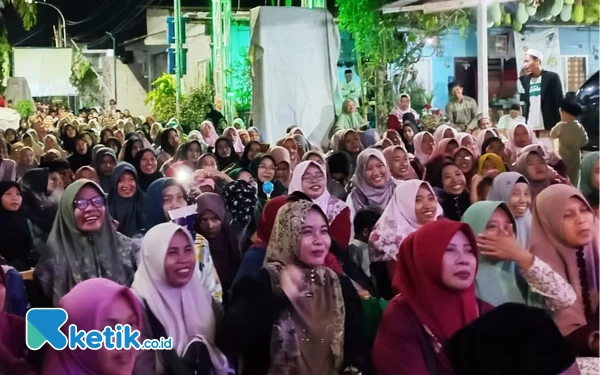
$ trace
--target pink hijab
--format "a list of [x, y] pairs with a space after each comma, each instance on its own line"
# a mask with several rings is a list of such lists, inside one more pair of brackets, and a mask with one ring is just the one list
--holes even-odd
[[463, 140], [467, 139], [465, 138], [470, 138], [472, 141], [472, 146], [467, 148], [474, 154], [475, 157], [479, 157], [481, 147], [477, 148], [477, 140], [472, 134], [465, 132], [459, 132], [456, 138], [459, 144], [459, 148], [462, 147], [468, 147], [463, 144]]
[[[204, 120], [200, 125], [201, 133], [203, 137], [205, 142], [211, 147], [215, 148], [215, 143], [219, 136], [218, 135], [214, 127], [213, 123], [209, 120]], [[205, 136], [203, 132], [202, 131], [206, 128], [208, 128], [208, 136]]]
[[486, 139], [486, 135], [491, 132], [492, 136], [490, 137], [499, 137], [499, 133], [496, 132], [494, 128], [487, 128], [489, 129], [484, 129], [478, 133], [477, 138], [477, 145], [480, 151], [482, 147]]
[[347, 205], [342, 201], [335, 197], [331, 196], [327, 189], [327, 173], [324, 165], [322, 165], [313, 161], [303, 161], [297, 165], [293, 172], [293, 174], [289, 185], [288, 192], [290, 194], [297, 191], [306, 194], [302, 189], [302, 177], [309, 166], [317, 166], [323, 175], [322, 183], [321, 184], [324, 190], [322, 195], [317, 198], [313, 199], [313, 202], [318, 205], [328, 218], [330, 224], [335, 218]]
[[452, 138], [456, 140], [458, 133], [455, 129], [448, 125], [444, 124], [438, 127], [434, 132], [433, 137], [436, 144], [440, 142], [444, 138], [444, 134], [447, 130], [451, 130], [453, 134]]
[[[68, 314], [68, 319], [61, 329], [67, 335], [68, 328], [72, 323], [80, 330], [88, 331], [93, 330], [103, 330], [105, 326], [104, 318], [108, 316], [112, 302], [123, 296], [129, 303], [134, 312], [139, 330], [143, 324], [140, 303], [129, 288], [118, 284], [110, 280], [102, 278], [92, 278], [78, 284], [59, 300], [58, 307], [63, 308]], [[59, 351], [50, 349], [44, 363], [42, 373], [46, 375], [92, 375], [97, 374], [100, 367], [98, 351], [92, 350], [70, 349]], [[131, 362], [135, 361], [136, 355], [131, 355]]]
[[[395, 151], [399, 149], [403, 152], [408, 155], [406, 151], [403, 146], [397, 145], [393, 145], [388, 147], [383, 150], [383, 154], [388, 164], [388, 166], [392, 163]], [[405, 176], [403, 178], [399, 179], [393, 176], [391, 177], [397, 180], [403, 180], [418, 179], [418, 176], [409, 161], [408, 165], [408, 169]]]
[[523, 148], [515, 145], [514, 136], [515, 131], [519, 126], [523, 127], [527, 130], [529, 137], [530, 141], [527, 145], [537, 144], [537, 138], [531, 128], [525, 124], [519, 124], [512, 126], [509, 130], [509, 134], [508, 141], [506, 145], [507, 149], [511, 152], [514, 159], [516, 160], [520, 153]]
[[[429, 133], [430, 132], [424, 131], [416, 134], [413, 139], [414, 154], [416, 158], [420, 161], [422, 165], [425, 165], [429, 159], [431, 155], [432, 154], [427, 154], [422, 151], [422, 146], [423, 138], [427, 135], [434, 137]], [[435, 139], [434, 141], [434, 149], [435, 147]]]
[[223, 135], [224, 136], [228, 138], [230, 138], [227, 133], [234, 132], [234, 136], [232, 141], [234, 149], [237, 154], [242, 154], [244, 151], [244, 146], [239, 135], [238, 131], [235, 127], [231, 126], [224, 130]]
[[435, 219], [443, 216], [443, 211], [437, 200], [436, 196], [429, 183], [419, 180], [409, 180], [398, 183], [392, 199], [385, 209], [382, 215], [374, 227], [369, 238], [369, 254], [371, 262], [396, 260], [396, 256], [403, 240], [410, 234], [418, 229], [422, 226], [417, 220], [415, 209], [417, 192], [421, 186], [427, 187], [431, 192], [436, 200], [436, 211], [434, 215]]

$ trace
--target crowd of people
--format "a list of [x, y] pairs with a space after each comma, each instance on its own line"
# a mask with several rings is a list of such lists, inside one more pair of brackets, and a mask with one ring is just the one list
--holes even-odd
[[[112, 107], [97, 111], [42, 110], [15, 129], [6, 129], [0, 138], [0, 251], [4, 272], [0, 272], [0, 374], [173, 374], [312, 375], [355, 374], [589, 374], [598, 372], [599, 340], [598, 322], [598, 222], [599, 152], [578, 155], [586, 134], [574, 135], [578, 105], [561, 102], [561, 120], [550, 132], [560, 140], [558, 152], [540, 142], [524, 117], [513, 116], [504, 134], [486, 117], [476, 137], [449, 123], [432, 132], [422, 131], [406, 96], [393, 114], [398, 125], [380, 134], [351, 113], [340, 117], [327, 149], [310, 141], [299, 127], [291, 126], [273, 145], [263, 140], [259, 129], [238, 121], [221, 131], [210, 116], [187, 135], [175, 120], [162, 124]], [[87, 331], [126, 323], [141, 331], [143, 338], [173, 337], [172, 350], [26, 350], [24, 315], [29, 307], [61, 307], [69, 313], [67, 322]]]

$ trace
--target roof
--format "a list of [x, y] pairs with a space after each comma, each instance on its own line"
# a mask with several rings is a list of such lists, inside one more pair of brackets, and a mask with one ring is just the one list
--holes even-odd
[[[481, 0], [398, 0], [379, 8], [384, 14], [401, 12], [422, 11], [425, 13], [437, 13], [459, 9], [476, 7], [480, 4]], [[498, 0], [500, 3], [513, 1], [515, 0]]]

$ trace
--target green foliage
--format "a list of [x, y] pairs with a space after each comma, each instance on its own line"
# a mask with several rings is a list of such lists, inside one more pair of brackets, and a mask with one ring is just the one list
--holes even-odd
[[198, 128], [201, 122], [205, 119], [206, 113], [206, 106], [214, 101], [214, 89], [210, 86], [204, 85], [199, 88], [193, 90], [182, 98], [182, 111], [181, 116], [182, 118], [180, 122], [185, 133], [187, 133], [191, 130]]
[[3, 30], [0, 34], [0, 93], [4, 93], [5, 88], [3, 84], [5, 77], [9, 75], [10, 71], [10, 58], [12, 49], [10, 45], [6, 34], [6, 30]]
[[252, 80], [251, 65], [247, 48], [242, 48], [240, 52], [240, 59], [234, 62], [232, 68], [232, 77], [234, 84], [234, 89], [233, 89], [236, 108], [238, 112], [250, 111], [252, 96]]
[[25, 0], [4, 0], [5, 3], [12, 4], [21, 18], [25, 30], [28, 30], [36, 24], [37, 20], [37, 7], [34, 2], [29, 3]]
[[98, 78], [93, 69], [91, 64], [87, 58], [77, 50], [73, 48], [70, 82], [77, 90], [80, 97], [81, 107], [91, 107], [99, 104], [103, 102], [103, 97]]
[[28, 118], [34, 114], [35, 112], [35, 108], [33, 102], [30, 100], [20, 100], [16, 105], [16, 109], [19, 114], [22, 118]]
[[164, 73], [152, 83], [153, 89], [148, 92], [144, 101], [145, 105], [151, 103], [151, 108], [153, 113], [157, 120], [165, 122], [176, 115], [176, 87], [175, 82], [172, 76], [166, 73]]

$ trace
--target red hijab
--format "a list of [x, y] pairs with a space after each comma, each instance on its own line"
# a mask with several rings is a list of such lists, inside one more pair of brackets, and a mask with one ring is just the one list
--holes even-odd
[[456, 332], [473, 321], [479, 316], [478, 306], [475, 290], [475, 282], [467, 289], [459, 291], [450, 289], [442, 282], [442, 259], [448, 244], [452, 238], [458, 231], [462, 231], [470, 241], [473, 250], [477, 252], [477, 244], [472, 231], [468, 224], [443, 219], [426, 224], [408, 236], [401, 244], [397, 258], [397, 270], [394, 277], [393, 284], [394, 289], [400, 291], [421, 323], [427, 327], [442, 344]]

